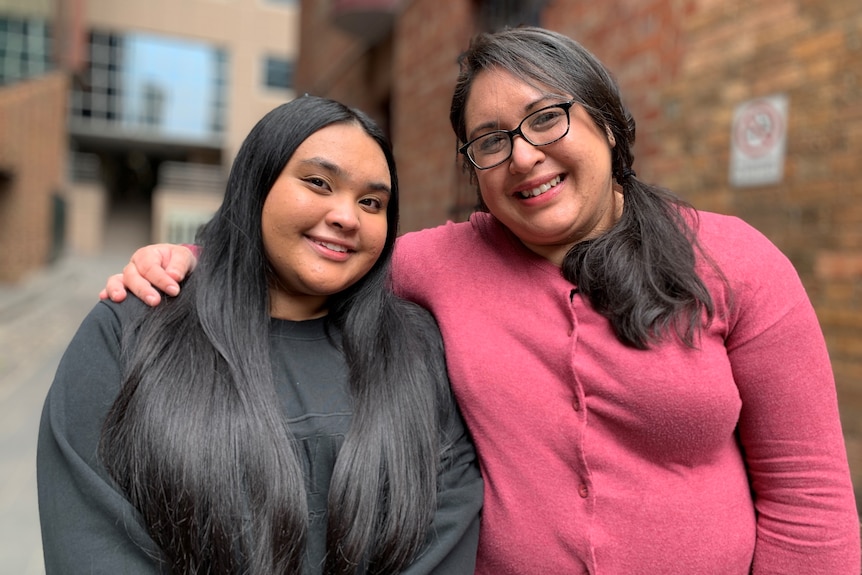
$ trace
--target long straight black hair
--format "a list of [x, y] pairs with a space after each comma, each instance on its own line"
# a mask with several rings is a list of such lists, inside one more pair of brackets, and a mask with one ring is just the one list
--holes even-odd
[[[531, 85], [549, 87], [570, 95], [585, 109], [601, 132], [610, 131], [616, 142], [612, 150], [612, 172], [624, 195], [623, 213], [619, 222], [601, 237], [576, 243], [564, 258], [561, 268], [564, 277], [576, 285], [598, 311], [608, 318], [618, 339], [624, 344], [643, 349], [672, 332], [692, 347], [700, 329], [715, 314], [712, 299], [696, 270], [696, 250], [699, 250], [694, 231], [686, 216], [695, 217], [689, 205], [667, 190], [638, 181], [632, 170], [635, 121], [623, 102], [616, 81], [599, 60], [579, 43], [559, 33], [536, 27], [522, 27], [477, 35], [459, 60], [460, 70], [450, 109], [450, 120], [459, 142], [466, 142], [465, 108], [473, 81], [478, 74], [488, 69], [502, 69]], [[464, 169], [475, 175], [473, 166], [464, 158]], [[478, 209], [487, 211], [480, 193]]]
[[364, 114], [327, 99], [305, 96], [276, 108], [259, 121], [238, 151], [229, 178], [223, 204], [196, 240], [203, 248], [198, 268], [185, 283], [181, 295], [144, 314], [125, 347], [126, 381], [104, 424], [100, 453], [107, 469], [140, 512], [170, 571], [185, 574], [279, 574], [300, 572], [306, 543], [308, 514], [302, 470], [274, 388], [270, 360], [268, 283], [271, 279], [262, 246], [261, 217], [265, 197], [297, 147], [314, 132], [337, 123], [357, 124], [380, 145], [390, 169], [392, 193], [387, 209], [388, 233], [384, 251], [369, 273], [350, 288], [331, 298], [327, 324], [341, 332], [354, 402], [354, 418], [335, 465], [329, 496], [326, 573], [354, 573], [360, 564], [373, 573], [395, 572], [408, 564], [422, 544], [436, 506], [436, 475], [447, 444], [448, 415], [452, 410], [441, 340], [430, 316], [391, 294], [388, 282], [389, 264], [397, 230], [398, 205], [397, 178], [391, 149], [380, 129]]

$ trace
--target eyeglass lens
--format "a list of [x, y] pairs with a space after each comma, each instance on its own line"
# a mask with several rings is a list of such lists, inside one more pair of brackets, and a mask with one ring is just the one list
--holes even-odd
[[480, 168], [489, 168], [506, 161], [512, 153], [514, 135], [520, 135], [534, 146], [542, 146], [553, 142], [563, 137], [569, 128], [568, 113], [568, 106], [555, 105], [538, 110], [525, 117], [515, 130], [497, 130], [481, 136], [473, 140], [467, 147], [467, 152], [472, 161]]

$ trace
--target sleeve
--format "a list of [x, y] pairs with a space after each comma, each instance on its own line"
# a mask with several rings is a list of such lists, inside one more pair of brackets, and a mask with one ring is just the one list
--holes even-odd
[[449, 246], [440, 238], [447, 232], [451, 230], [453, 224], [449, 223], [436, 228], [407, 233], [397, 238], [392, 259], [391, 272], [391, 278], [392, 288], [395, 294], [404, 299], [418, 304], [425, 309], [432, 310], [431, 303], [428, 299], [428, 286], [424, 279], [428, 277], [432, 270], [441, 264], [428, 254], [444, 253]]
[[410, 301], [415, 301], [415, 298], [409, 289], [409, 284], [408, 280], [411, 276], [412, 271], [410, 267], [411, 262], [417, 261], [417, 257], [413, 250], [413, 246], [415, 242], [412, 242], [413, 234], [408, 233], [397, 238], [392, 259], [390, 280], [393, 291], [400, 297]]
[[414, 562], [403, 571], [404, 575], [474, 575], [478, 547], [480, 515], [483, 502], [484, 487], [473, 442], [455, 401], [448, 379], [442, 338], [436, 322], [427, 310], [412, 304], [407, 304], [413, 311], [410, 324], [417, 332], [417, 337], [427, 343], [426, 359], [435, 365], [429, 370], [440, 375], [436, 380], [436, 393], [441, 425], [440, 440], [444, 448], [437, 479], [437, 507], [423, 547]]
[[479, 533], [480, 512], [483, 499], [483, 485], [472, 440], [460, 416], [456, 411], [453, 429], [456, 439], [448, 451], [438, 478], [438, 506], [425, 545], [418, 558], [403, 573], [407, 575], [433, 574], [438, 575], [474, 575]]
[[[740, 282], [734, 286], [734, 318], [727, 339], [728, 354], [742, 401], [738, 431], [751, 484], [757, 518], [757, 533], [752, 575], [787, 575], [817, 573], [860, 575], [860, 529], [839, 415], [834, 379], [826, 345], [815, 313], [792, 263], [763, 237], [751, 238], [747, 250], [761, 253]], [[768, 243], [762, 250], [753, 247]]]
[[37, 447], [37, 473], [38, 497], [46, 575], [102, 574], [107, 575], [149, 575], [161, 573], [157, 558], [159, 551], [140, 522], [136, 511], [122, 494], [116, 490], [97, 458], [98, 444], [103, 420], [119, 389], [121, 374], [119, 361], [121, 324], [116, 314], [117, 305], [100, 302], [83, 322], [61, 360], [43, 408]]

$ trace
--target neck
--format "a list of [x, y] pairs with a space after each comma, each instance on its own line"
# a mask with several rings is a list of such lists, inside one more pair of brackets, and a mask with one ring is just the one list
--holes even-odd
[[270, 304], [269, 309], [270, 316], [274, 318], [292, 321], [303, 321], [322, 317], [328, 314], [328, 299], [324, 296], [294, 296], [278, 289], [270, 288], [269, 293]]

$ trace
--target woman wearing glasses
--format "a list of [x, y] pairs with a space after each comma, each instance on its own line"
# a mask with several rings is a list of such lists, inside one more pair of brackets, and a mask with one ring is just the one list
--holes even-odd
[[[666, 191], [637, 180], [632, 170], [635, 127], [610, 74], [587, 50], [564, 36], [535, 27], [477, 36], [463, 56], [450, 116], [466, 165], [478, 187], [480, 207], [469, 221], [408, 234], [399, 239], [393, 265], [397, 292], [431, 310], [442, 328], [452, 386], [476, 444], [486, 484], [477, 573], [489, 575], [541, 573], [642, 574], [859, 574], [859, 527], [829, 360], [817, 319], [793, 266], [767, 239], [739, 219], [694, 210]], [[192, 259], [185, 248], [160, 246], [138, 250], [124, 277], [129, 288], [143, 297], [159, 297], [142, 276], [170, 294]], [[123, 298], [122, 279], [115, 275], [103, 295]]]

